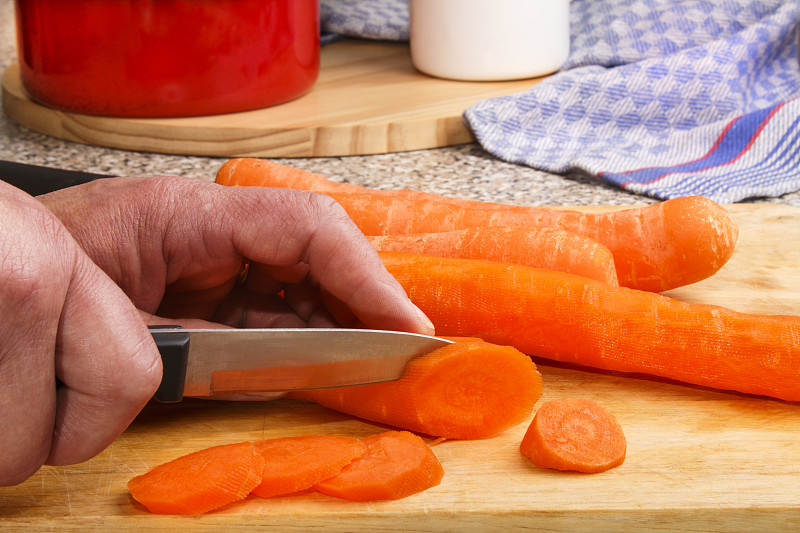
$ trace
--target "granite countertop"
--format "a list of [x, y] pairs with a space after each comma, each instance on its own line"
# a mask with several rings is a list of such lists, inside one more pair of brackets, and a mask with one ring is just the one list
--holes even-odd
[[[380, 188], [411, 188], [466, 198], [532, 205], [617, 205], [654, 203], [654, 199], [625, 192], [595, 179], [581, 176], [557, 176], [523, 166], [498, 161], [475, 143], [457, 146], [411, 152], [364, 156], [282, 159], [276, 161], [313, 171], [335, 180]], [[178, 175], [210, 181], [225, 158], [163, 155], [90, 146], [49, 137], [19, 126], [0, 113], [0, 159], [119, 176]], [[0, 72], [16, 60], [13, 0], [0, 0]], [[772, 199], [759, 199], [754, 201], [786, 204], [800, 206], [800, 191]]]

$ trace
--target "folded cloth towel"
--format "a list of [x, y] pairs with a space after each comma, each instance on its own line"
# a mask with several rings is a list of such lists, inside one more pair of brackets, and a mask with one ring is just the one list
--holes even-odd
[[557, 173], [576, 171], [598, 176], [630, 191], [663, 199], [689, 195], [702, 195], [720, 202], [735, 202], [749, 197], [774, 196], [800, 189], [800, 69], [798, 65], [797, 31], [800, 14], [800, 0], [729, 0], [723, 3], [704, 0], [572, 0], [571, 7], [572, 53], [561, 71], [522, 93], [483, 101], [466, 110], [465, 117], [482, 146], [501, 159]]
[[381, 40], [404, 41], [409, 39], [409, 27], [408, 4], [407, 0], [320, 0], [320, 23], [323, 42], [327, 42], [338, 36], [345, 36]]
[[[800, 0], [571, 0], [571, 55], [562, 70], [522, 93], [485, 100], [467, 109], [464, 116], [483, 148], [501, 159], [556, 173], [582, 172], [597, 176], [630, 191], [663, 199], [689, 195], [702, 195], [720, 202], [733, 202], [752, 197], [775, 196], [800, 189], [800, 73], [797, 40]], [[323, 32], [391, 41], [408, 39], [408, 0], [321, 0]]]

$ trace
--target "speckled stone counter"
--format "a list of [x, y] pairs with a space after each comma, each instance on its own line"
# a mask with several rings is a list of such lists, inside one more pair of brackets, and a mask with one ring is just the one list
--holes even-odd
[[[411, 188], [466, 198], [532, 205], [617, 205], [654, 203], [653, 199], [628, 193], [594, 179], [578, 176], [558, 176], [497, 160], [475, 144], [428, 150], [380, 155], [278, 160], [285, 163], [316, 172], [335, 180], [380, 188]], [[155, 175], [178, 175], [211, 181], [216, 171], [226, 159], [152, 154], [89, 146], [48, 137], [31, 131], [12, 122], [4, 115], [0, 115], [0, 159], [112, 175], [142, 176]], [[4, 71], [16, 58], [13, 0], [0, 0], [0, 70]], [[773, 199], [760, 199], [754, 201], [800, 205], [800, 192]]]

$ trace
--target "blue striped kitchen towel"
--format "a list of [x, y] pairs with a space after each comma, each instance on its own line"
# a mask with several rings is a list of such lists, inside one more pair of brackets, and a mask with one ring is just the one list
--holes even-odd
[[323, 43], [329, 42], [339, 36], [343, 36], [392, 41], [407, 41], [409, 37], [408, 0], [320, 0], [320, 20], [322, 39]]
[[[798, 64], [798, 22], [800, 18], [800, 0], [571, 0], [571, 54], [562, 70], [521, 93], [482, 101], [466, 110], [465, 118], [482, 147], [500, 159], [555, 173], [581, 172], [593, 175], [633, 192], [663, 199], [689, 195], [702, 195], [723, 203], [758, 197], [776, 196], [800, 189], [800, 68]], [[371, 33], [379, 38], [380, 11], [391, 5], [396, 33], [401, 39], [407, 0], [372, 0], [384, 5], [372, 14]], [[369, 5], [371, 1], [322, 0], [340, 4]], [[358, 35], [358, 17], [351, 17], [352, 35]]]

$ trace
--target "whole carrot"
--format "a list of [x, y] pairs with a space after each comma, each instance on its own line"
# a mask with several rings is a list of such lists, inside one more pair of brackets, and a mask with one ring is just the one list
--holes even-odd
[[538, 467], [551, 469], [589, 473], [598, 473], [620, 465], [624, 462], [627, 446], [623, 430], [616, 418], [599, 404], [590, 400], [571, 398], [563, 398], [546, 402], [539, 408], [520, 445], [520, 451]]
[[732, 255], [738, 234], [737, 226], [724, 209], [710, 200], [700, 197], [683, 197], [644, 207], [604, 213], [589, 213], [507, 205], [505, 210], [487, 206], [467, 206], [430, 199], [421, 200], [360, 193], [327, 193], [345, 208], [348, 214], [366, 235], [384, 235], [449, 231], [472, 227], [493, 226], [547, 227], [558, 228], [587, 237], [607, 246], [613, 254], [620, 285], [655, 292], [659, 292], [699, 281], [712, 275], [720, 269]]
[[608, 370], [644, 373], [714, 388], [768, 396], [793, 401], [800, 400], [800, 317], [744, 314], [716, 306], [689, 304], [649, 292], [617, 287], [571, 274], [479, 260], [453, 259], [393, 252], [381, 252], [384, 264], [405, 289], [411, 299], [431, 319], [440, 335], [480, 337], [491, 343], [513, 346], [526, 354]]
[[217, 174], [216, 183], [234, 186], [258, 186], [298, 188], [326, 194], [337, 200], [366, 235], [381, 235], [443, 232], [483, 226], [509, 226], [558, 228], [588, 237], [608, 247], [614, 255], [620, 285], [637, 289], [659, 292], [696, 282], [711, 276], [725, 264], [732, 254], [738, 235], [738, 228], [725, 209], [711, 200], [700, 197], [683, 197], [647, 206], [603, 213], [592, 213], [456, 199], [417, 191], [389, 191], [368, 189], [347, 184], [336, 184], [309, 172], [258, 159], [237, 159], [226, 162]]
[[254, 186], [303, 190], [315, 192], [363, 192], [369, 189], [346, 183], [337, 183], [315, 173], [265, 159], [249, 158], [235, 158], [224, 163], [217, 172], [215, 181], [220, 184], [230, 186]]
[[460, 338], [454, 343], [414, 359], [408, 363], [401, 378], [392, 382], [358, 386], [293, 392], [287, 397], [317, 403], [332, 409], [386, 425], [439, 437], [458, 439], [480, 439], [492, 437], [504, 430], [527, 419], [542, 392], [541, 376], [530, 358], [511, 347], [493, 345], [480, 339]]
[[386, 235], [368, 237], [374, 248], [379, 251], [400, 251], [447, 257], [455, 257], [505, 262], [573, 273], [618, 286], [617, 274], [612, 253], [604, 246], [586, 237], [555, 228], [496, 227], [472, 228], [436, 233]]

